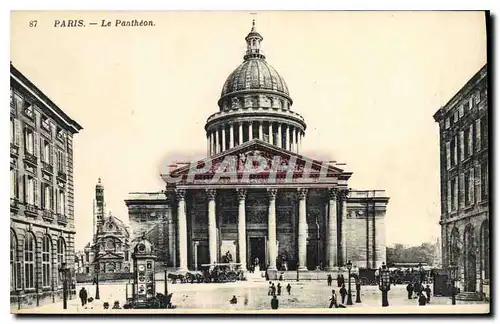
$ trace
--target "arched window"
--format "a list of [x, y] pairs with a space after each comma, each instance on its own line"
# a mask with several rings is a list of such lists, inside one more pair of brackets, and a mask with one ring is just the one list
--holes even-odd
[[35, 288], [35, 260], [36, 242], [35, 237], [32, 232], [27, 232], [24, 243], [24, 262], [25, 284], [25, 289]]
[[[63, 262], [64, 264], [66, 261], [66, 255], [65, 257], [66, 250], [66, 246], [65, 241], [63, 237], [61, 237], [58, 239], [57, 246], [57, 253], [58, 267], [61, 267]], [[59, 280], [59, 285], [62, 286], [62, 282], [63, 281]]]
[[51, 277], [50, 273], [51, 263], [51, 240], [49, 236], [45, 235], [42, 242], [42, 286], [45, 287], [49, 287], [51, 284]]

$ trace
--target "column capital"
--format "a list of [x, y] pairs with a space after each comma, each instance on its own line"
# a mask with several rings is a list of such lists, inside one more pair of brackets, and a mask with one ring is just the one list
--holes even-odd
[[236, 190], [238, 196], [238, 200], [244, 200], [246, 199], [247, 191], [246, 189], [239, 188], [237, 189]]
[[336, 188], [328, 188], [328, 196], [329, 200], [335, 200], [339, 198], [339, 194], [340, 194], [338, 189]]
[[297, 188], [299, 199], [300, 200], [304, 200], [306, 198], [308, 190], [307, 188]]
[[273, 200], [277, 198], [276, 197], [278, 189], [276, 188], [270, 188], [268, 189], [267, 190], [267, 191], [269, 198]]
[[214, 200], [216, 195], [216, 190], [214, 189], [206, 189], [207, 196], [208, 200]]
[[185, 189], [175, 189], [175, 193], [177, 200], [183, 200], [185, 199], [186, 191]]
[[339, 197], [344, 200], [347, 199], [347, 198], [349, 194], [349, 189], [343, 189], [339, 190]]

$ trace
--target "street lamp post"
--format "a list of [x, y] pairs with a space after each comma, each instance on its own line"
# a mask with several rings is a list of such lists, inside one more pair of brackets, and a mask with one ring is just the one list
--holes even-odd
[[451, 282], [452, 286], [451, 288], [452, 300], [452, 305], [456, 305], [456, 291], [455, 282], [457, 278], [457, 269], [458, 267], [453, 263], [449, 265], [450, 275]]
[[356, 299], [355, 303], [361, 303], [360, 293], [361, 285], [359, 278], [356, 281]]
[[349, 260], [346, 264], [346, 266], [348, 270], [348, 294], [347, 305], [353, 305], [352, 299], [351, 284], [351, 276], [352, 262]]
[[99, 284], [99, 278], [100, 266], [99, 261], [98, 259], [94, 261], [96, 261], [96, 266], [94, 267], [98, 268], [96, 270], [96, 286], [95, 299], [98, 300], [100, 299]]
[[67, 291], [68, 287], [67, 283], [67, 279], [69, 271], [69, 270], [67, 267], [65, 262], [63, 262], [60, 267], [59, 270], [60, 278], [63, 283], [63, 309], [67, 309], [67, 303], [68, 295]]
[[385, 307], [389, 306], [388, 297], [388, 292], [390, 289], [390, 273], [389, 268], [388, 270], [386, 266], [384, 262], [379, 270], [380, 279], [379, 284], [379, 289], [381, 290], [382, 294], [382, 307]]
[[424, 272], [423, 268], [422, 263], [419, 262], [418, 265], [419, 270], [420, 284], [423, 284], [424, 280]]

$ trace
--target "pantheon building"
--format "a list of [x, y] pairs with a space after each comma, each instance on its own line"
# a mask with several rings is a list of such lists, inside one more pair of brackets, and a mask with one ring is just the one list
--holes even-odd
[[378, 268], [386, 258], [385, 231], [384, 217], [389, 199], [383, 190], [354, 190], [349, 187], [349, 180], [352, 175], [343, 164], [330, 161], [318, 161], [300, 154], [307, 127], [305, 119], [292, 109], [293, 100], [285, 81], [267, 61], [261, 49], [263, 38], [257, 31], [254, 25], [245, 39], [247, 46], [242, 62], [227, 78], [218, 101], [219, 110], [209, 116], [205, 125], [207, 149], [207, 156], [204, 160], [171, 165], [167, 174], [161, 175], [166, 182], [166, 190], [154, 193], [139, 192], [130, 194], [126, 201], [129, 211], [130, 225], [135, 237], [147, 232], [157, 247], [159, 258], [167, 266], [181, 270], [198, 269], [203, 265], [221, 262], [229, 250], [234, 262], [241, 263], [243, 268], [247, 268], [257, 260], [261, 268], [265, 268], [272, 274], [282, 269], [285, 261], [289, 270], [307, 271], [318, 269], [334, 270], [343, 268], [348, 259], [357, 267]]

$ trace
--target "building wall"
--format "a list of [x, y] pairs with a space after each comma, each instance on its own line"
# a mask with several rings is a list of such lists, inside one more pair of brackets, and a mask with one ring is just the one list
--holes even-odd
[[[385, 243], [385, 215], [388, 199], [383, 191], [352, 191], [353, 198], [348, 199], [348, 215], [345, 229], [348, 259], [359, 267], [378, 267], [386, 260]], [[160, 246], [169, 267], [176, 267], [177, 241], [175, 200], [171, 199], [174, 204], [172, 208], [166, 200], [156, 201], [147, 193], [138, 193], [126, 201], [129, 210], [130, 226], [136, 238], [146, 230], [148, 240]], [[322, 190], [310, 190], [307, 199], [308, 253], [308, 265], [314, 269], [318, 262], [326, 263], [326, 256], [327, 197]], [[293, 190], [280, 190], [277, 196], [276, 204], [278, 255], [286, 255], [292, 267], [297, 260], [297, 243], [298, 201]], [[188, 264], [190, 268], [195, 268], [199, 245], [208, 249], [208, 208], [205, 190], [190, 191], [186, 196], [186, 210], [188, 218]], [[237, 248], [237, 199], [234, 190], [218, 190], [216, 198], [217, 237], [219, 249], [219, 258], [229, 249], [232, 241], [235, 246], [236, 253], [232, 253], [235, 261], [238, 257]], [[246, 201], [246, 220], [247, 250], [250, 245], [248, 241], [249, 237], [267, 237], [267, 223], [268, 203], [266, 191], [262, 189], [252, 189], [247, 192]], [[164, 213], [165, 220], [149, 219], [152, 211]], [[139, 196], [143, 198], [150, 196], [148, 201], [138, 199]], [[319, 247], [317, 239], [319, 233]], [[370, 236], [367, 240], [367, 232]]]
[[[11, 259], [11, 310], [36, 306], [59, 301], [62, 297], [62, 283], [59, 279], [58, 269], [64, 261], [72, 272], [71, 284], [74, 278], [74, 238], [73, 151], [73, 133], [62, 120], [54, 115], [54, 111], [61, 112], [47, 103], [45, 96], [37, 89], [19, 72], [11, 66], [11, 108], [10, 112], [11, 130], [10, 156], [11, 160], [11, 203], [10, 207]], [[25, 244], [33, 234], [33, 282], [30, 275], [26, 276], [25, 268], [31, 269], [31, 253], [25, 250]], [[64, 192], [64, 196], [59, 196], [58, 192]], [[58, 253], [59, 245], [62, 253]]]
[[[486, 259], [489, 252], [489, 243], [485, 245], [482, 239], [481, 226], [489, 227], [489, 199], [488, 172], [489, 131], [487, 65], [480, 69], [452, 99], [433, 116], [439, 124], [440, 142], [441, 205], [442, 261], [444, 268], [453, 263], [459, 266], [459, 281], [458, 286], [467, 291], [483, 291], [482, 283], [488, 282], [489, 278], [485, 278], [484, 263], [481, 259]], [[476, 280], [465, 278], [467, 260], [476, 264]], [[473, 245], [466, 244], [466, 230], [469, 226], [472, 230], [473, 236]], [[476, 281], [475, 287], [471, 286], [467, 281]], [[490, 239], [488, 233], [486, 242]], [[456, 234], [457, 240], [452, 239]]]

